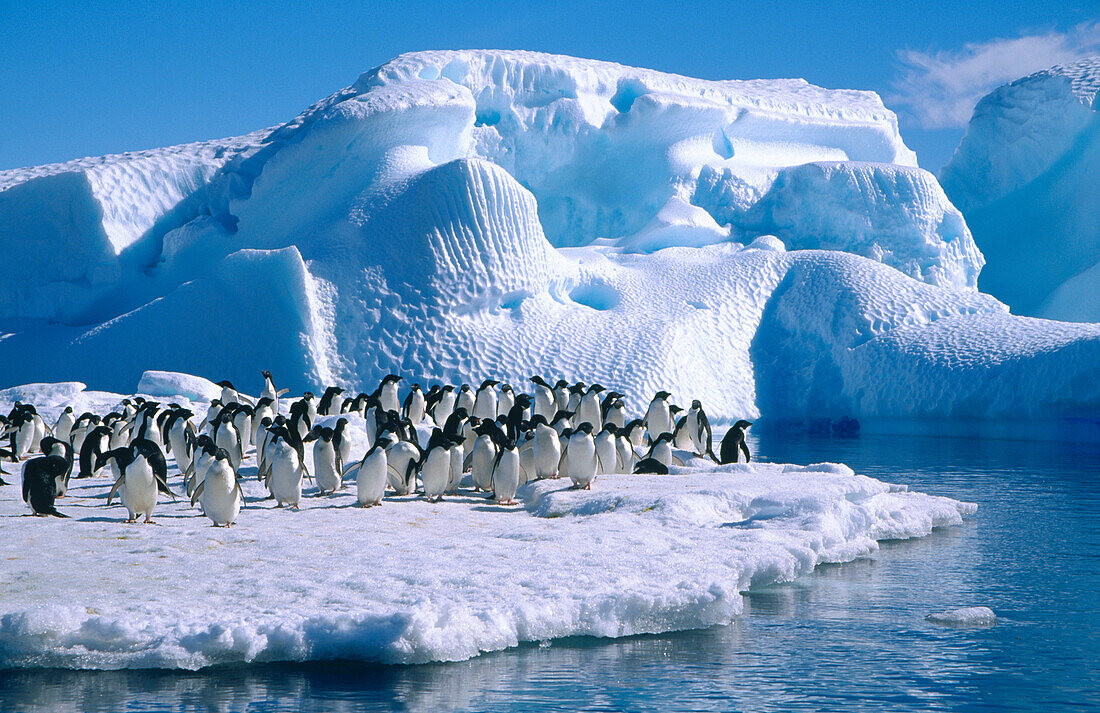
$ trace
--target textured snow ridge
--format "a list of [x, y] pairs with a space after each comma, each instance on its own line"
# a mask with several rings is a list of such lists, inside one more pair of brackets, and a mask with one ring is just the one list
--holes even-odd
[[1096, 98], [1100, 83], [1100, 57], [1092, 57], [1069, 65], [1052, 67], [999, 88], [978, 103], [966, 134], [941, 177], [946, 194], [964, 211], [967, 221], [988, 262], [979, 285], [1021, 314], [1079, 321], [1100, 321], [1100, 293], [1094, 289], [1095, 279], [1086, 276], [1100, 261], [1100, 211], [1096, 211], [1096, 197], [1100, 188], [1100, 114]]
[[[411, 381], [479, 382], [488, 376], [522, 385], [534, 373], [603, 384], [627, 394], [630, 409], [640, 412], [656, 390], [669, 390], [681, 404], [700, 397], [712, 418], [1085, 416], [1100, 417], [1093, 373], [1100, 346], [1097, 326], [1052, 326], [1006, 317], [1004, 304], [973, 289], [982, 260], [958, 212], [900, 141], [893, 116], [872, 93], [826, 90], [795, 80], [710, 82], [598, 62], [525, 52], [470, 51], [403, 54], [274, 130], [222, 142], [142, 153], [140, 163], [175, 166], [170, 188], [156, 188], [154, 172], [118, 186], [118, 207], [108, 208], [80, 185], [92, 170], [26, 169], [0, 196], [0, 241], [25, 260], [5, 261], [0, 270], [30, 270], [27, 279], [0, 279], [0, 385], [78, 380], [96, 387], [130, 391], [147, 370], [183, 372], [251, 387], [262, 368], [296, 391], [336, 383], [354, 391], [371, 391], [385, 373], [402, 373]], [[12, 197], [40, 181], [65, 183], [27, 206]], [[125, 231], [104, 222], [107, 215], [134, 215]], [[107, 171], [123, 158], [84, 161]], [[1020, 404], [1017, 388], [1033, 396]]]
[[[0, 489], [5, 585], [0, 592], [0, 667], [133, 668], [196, 668], [229, 663], [342, 659], [404, 663], [463, 660], [485, 652], [567, 636], [617, 637], [729, 624], [743, 609], [741, 590], [791, 580], [826, 562], [844, 562], [874, 553], [878, 540], [921, 537], [936, 528], [959, 524], [975, 505], [905, 490], [832, 464], [803, 467], [744, 464], [716, 469], [702, 465], [667, 476], [602, 475], [591, 492], [571, 491], [562, 481], [541, 481], [521, 488], [522, 508], [503, 508], [461, 493], [435, 505], [405, 496], [367, 510], [354, 507], [354, 489], [329, 497], [304, 499], [301, 513], [274, 509], [252, 477], [244, 483], [249, 502], [232, 529], [214, 529], [195, 509], [168, 502], [158, 505], [157, 526], [123, 525], [125, 514], [105, 506], [109, 480], [78, 481], [58, 506], [71, 520], [19, 517], [25, 510], [15, 486]], [[65, 551], [64, 566], [41, 552]]]

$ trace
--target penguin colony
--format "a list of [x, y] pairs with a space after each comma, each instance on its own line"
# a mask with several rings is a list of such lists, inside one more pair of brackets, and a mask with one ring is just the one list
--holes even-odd
[[[114, 477], [107, 505], [118, 496], [128, 513], [127, 522], [150, 522], [159, 497], [186, 498], [218, 527], [234, 524], [244, 502], [240, 469], [247, 455], [254, 456], [259, 477], [277, 506], [298, 509], [305, 479], [314, 481], [320, 496], [338, 491], [354, 476], [357, 499], [362, 508], [380, 505], [387, 490], [396, 495], [420, 494], [431, 503], [456, 492], [466, 473], [476, 489], [503, 505], [515, 505], [517, 488], [531, 480], [568, 477], [575, 489], [590, 489], [597, 475], [608, 473], [668, 473], [671, 465], [680, 463], [674, 448], [724, 464], [751, 459], [744, 435], [751, 422], [738, 420], [721, 441], [718, 456], [712, 450], [712, 428], [698, 399], [686, 411], [670, 402], [668, 391], [657, 392], [642, 418], [629, 420], [622, 394], [601, 386], [531, 377], [532, 393], [518, 393], [509, 385], [490, 379], [477, 386], [433, 385], [427, 392], [414, 383], [401, 401], [398, 375], [385, 376], [374, 393], [345, 398], [341, 387], [328, 387], [319, 398], [309, 391], [284, 409], [286, 389], [277, 390], [270, 372], [262, 371], [266, 386], [257, 400], [239, 393], [229, 381], [219, 382], [222, 391], [201, 417], [177, 404], [164, 405], [138, 397], [123, 400], [119, 409], [103, 416], [65, 408], [51, 429], [31, 404], [17, 403], [8, 415], [0, 417], [0, 460], [23, 461], [23, 497], [35, 515], [65, 517], [54, 505], [66, 493], [71, 478]], [[368, 439], [365, 453], [354, 453], [344, 431], [352, 419], [360, 419]], [[179, 493], [169, 485], [167, 455], [173, 456], [181, 479]], [[319, 416], [339, 416], [333, 427], [315, 424]], [[306, 447], [313, 448], [313, 473], [307, 469]], [[421, 444], [418, 427], [432, 435]]]

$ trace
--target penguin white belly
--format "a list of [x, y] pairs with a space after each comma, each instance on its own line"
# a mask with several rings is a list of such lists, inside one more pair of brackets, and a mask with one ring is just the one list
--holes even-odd
[[617, 448], [615, 442], [615, 438], [610, 433], [604, 432], [595, 438], [595, 447], [597, 455], [599, 474], [608, 474], [617, 472], [618, 468]]
[[484, 419], [495, 420], [497, 416], [497, 399], [495, 393], [489, 388], [478, 393], [474, 406], [472, 415], [479, 419]]
[[194, 471], [192, 476], [186, 483], [187, 496], [191, 496], [197, 488], [204, 480], [210, 465], [214, 462], [214, 458], [202, 451], [194, 463]]
[[226, 450], [232, 465], [235, 470], [239, 469], [242, 456], [238, 434], [236, 428], [230, 423], [223, 423], [218, 429], [215, 439], [216, 446]]
[[252, 446], [252, 425], [250, 416], [246, 412], [241, 411], [234, 417], [233, 422], [237, 430], [240, 435], [242, 452], [247, 452]]
[[552, 419], [556, 412], [556, 402], [551, 391], [539, 385], [536, 389], [532, 410], [534, 415], [542, 415], [548, 422]]
[[73, 425], [74, 425], [74, 419], [71, 412], [63, 412], [59, 417], [54, 429], [54, 437], [63, 441], [69, 441]]
[[474, 445], [471, 463], [471, 474], [476, 488], [487, 492], [492, 490], [492, 477], [493, 467], [496, 456], [496, 448], [489, 436], [483, 435], [477, 438]]
[[357, 499], [360, 505], [367, 507], [380, 504], [383, 497], [387, 481], [387, 455], [384, 449], [378, 448], [364, 458], [360, 465], [357, 475]]
[[567, 468], [569, 476], [576, 487], [588, 488], [595, 477], [597, 469], [597, 460], [594, 441], [591, 437], [571, 437], [566, 454]]
[[521, 446], [519, 452], [520, 465], [519, 484], [523, 485], [535, 478], [535, 464], [534, 445], [533, 441], [528, 441]]
[[441, 398], [433, 411], [434, 415], [434, 419], [437, 424], [444, 424], [453, 412], [455, 407], [456, 398], [453, 392], [448, 391]]
[[621, 469], [625, 473], [632, 473], [636, 462], [636, 456], [630, 440], [624, 437], [617, 438], [617, 447]]
[[290, 446], [282, 441], [278, 441], [272, 449], [272, 459], [270, 469], [269, 488], [278, 505], [295, 507], [300, 503], [301, 497], [302, 471], [297, 452]]
[[675, 447], [682, 450], [693, 450], [695, 445], [693, 440], [690, 435], [690, 419], [685, 423], [684, 427], [677, 432], [675, 438]]
[[612, 424], [621, 429], [625, 427], [625, 413], [624, 409], [617, 407], [611, 407], [608, 412], [605, 424]]
[[454, 493], [457, 489], [461, 480], [464, 468], [465, 450], [463, 445], [461, 444], [452, 447], [448, 450], [449, 458], [449, 478], [446, 493]]
[[379, 400], [384, 411], [396, 411], [400, 412], [400, 402], [398, 396], [398, 389], [397, 384], [391, 381], [386, 383], [383, 387], [380, 394]]
[[654, 446], [651, 453], [651, 457], [658, 461], [667, 467], [672, 464], [673, 455], [671, 445], [666, 441], [662, 441]]
[[498, 503], [506, 505], [515, 504], [515, 495], [520, 483], [520, 455], [515, 449], [505, 449], [500, 454], [493, 473], [493, 491]]
[[15, 435], [15, 455], [21, 459], [26, 457], [32, 450], [35, 431], [35, 427], [33, 421], [27, 420], [20, 426]]
[[215, 526], [227, 526], [235, 522], [241, 508], [241, 499], [240, 492], [236, 484], [236, 477], [230, 465], [223, 460], [219, 460], [209, 470], [206, 476], [200, 501], [203, 511], [212, 521]]
[[144, 514], [146, 522], [150, 522], [157, 499], [157, 484], [151, 466], [143, 456], [139, 456], [126, 468], [121, 495], [122, 501], [128, 512], [132, 522], [139, 516]]
[[449, 481], [450, 457], [448, 450], [441, 448], [435, 448], [428, 455], [421, 469], [421, 476], [424, 494], [429, 501], [437, 500], [442, 497]]
[[32, 420], [34, 427], [34, 433], [32, 441], [32, 451], [39, 451], [41, 446], [41, 440], [49, 434], [44, 421], [37, 413], [32, 416]]
[[598, 401], [594, 395], [585, 395], [581, 400], [575, 421], [578, 425], [585, 422], [590, 423], [595, 432], [602, 428], [602, 421], [600, 413], [600, 406]]
[[342, 486], [342, 474], [336, 471], [335, 460], [335, 452], [332, 443], [319, 439], [314, 444], [313, 450], [314, 464], [314, 473], [317, 485], [322, 494], [334, 492]]
[[423, 421], [425, 414], [425, 401], [424, 397], [421, 393], [417, 392], [412, 399], [409, 410], [408, 417], [414, 425], [418, 425]]
[[178, 468], [181, 473], [185, 473], [190, 468], [191, 462], [191, 458], [187, 448], [185, 433], [184, 429], [174, 426], [169, 434], [169, 440], [172, 452]]
[[411, 479], [406, 479], [410, 463], [418, 458], [418, 451], [411, 443], [400, 441], [390, 446], [387, 452], [388, 466], [387, 470], [390, 487], [399, 495], [406, 495], [413, 490], [413, 483]]
[[554, 429], [540, 424], [537, 428], [534, 440], [534, 456], [535, 460], [534, 473], [536, 478], [555, 478], [559, 477], [558, 468], [561, 457], [561, 445], [558, 434]]
[[652, 405], [647, 413], [646, 421], [648, 434], [651, 441], [654, 440], [663, 433], [672, 433], [674, 426], [671, 419], [671, 415], [667, 405], [662, 402], [661, 403]]
[[507, 416], [515, 404], [515, 398], [512, 392], [501, 392], [501, 393], [497, 401], [497, 416]]

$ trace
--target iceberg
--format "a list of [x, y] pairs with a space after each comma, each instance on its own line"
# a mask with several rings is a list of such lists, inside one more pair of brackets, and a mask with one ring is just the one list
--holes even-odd
[[392, 371], [423, 383], [494, 378], [519, 384], [535, 372], [600, 382], [627, 395], [629, 408], [638, 411], [659, 388], [683, 403], [701, 397], [713, 419], [1074, 417], [1095, 421], [1100, 415], [1100, 325], [1067, 325], [1010, 316], [1005, 304], [975, 289], [984, 260], [958, 210], [901, 140], [894, 115], [870, 92], [819, 89], [801, 80], [705, 81], [608, 63], [528, 52], [445, 51], [402, 54], [276, 128], [214, 142], [0, 173], [0, 246], [25, 260], [5, 263], [0, 297], [0, 385], [78, 380], [106, 390], [129, 391], [147, 369], [228, 379], [247, 388], [264, 368], [296, 391], [334, 383], [359, 392]]
[[979, 287], [1007, 303], [1016, 313], [1062, 320], [1100, 322], [1100, 213], [1095, 205], [1100, 186], [1100, 105], [1097, 98], [1100, 87], [1100, 57], [1091, 57], [1030, 75], [994, 90], [977, 104], [964, 138], [940, 177], [948, 197], [961, 209], [988, 263], [982, 273]]

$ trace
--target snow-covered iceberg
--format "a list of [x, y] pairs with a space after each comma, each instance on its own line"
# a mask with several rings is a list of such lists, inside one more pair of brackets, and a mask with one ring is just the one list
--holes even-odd
[[[275, 509], [256, 479], [253, 457], [241, 469], [248, 502], [232, 529], [217, 529], [187, 502], [161, 502], [154, 516], [159, 526], [124, 525], [124, 508], [105, 506], [111, 479], [74, 480], [58, 507], [69, 519], [18, 517], [27, 511], [16, 485], [0, 488], [4, 586], [0, 588], [0, 667], [133, 668], [194, 668], [246, 662], [348, 659], [402, 663], [460, 660], [524, 643], [574, 636], [616, 637], [729, 624], [743, 610], [742, 590], [792, 580], [823, 562], [847, 562], [876, 551], [878, 541], [922, 537], [936, 528], [959, 524], [977, 506], [857, 475], [844, 465], [714, 464], [696, 460], [666, 476], [607, 475], [598, 477], [591, 491], [570, 490], [568, 479], [537, 481], [520, 488], [521, 507], [503, 508], [465, 490], [434, 505], [414, 497], [389, 497], [380, 508], [357, 508], [353, 487], [328, 497], [308, 497], [316, 491], [308, 486], [301, 512]], [[117, 405], [122, 395], [83, 391], [78, 383], [0, 391], [0, 410], [6, 411], [16, 398], [36, 403], [49, 420], [66, 404], [103, 411]], [[201, 393], [205, 386], [193, 377], [160, 372], [144, 379], [169, 399], [190, 407], [188, 395], [168, 393], [173, 383]], [[364, 421], [354, 414], [348, 432], [356, 458], [365, 448]], [[180, 490], [180, 476], [171, 464], [169, 481]]]
[[962, 141], [940, 177], [948, 196], [963, 212], [988, 262], [981, 276], [981, 288], [1009, 304], [1017, 313], [1066, 320], [1100, 322], [1100, 94], [1100, 55], [1035, 73], [997, 89], [979, 102]]
[[[960, 214], [901, 141], [894, 116], [873, 93], [822, 89], [798, 80], [704, 81], [600, 62], [526, 52], [416, 52], [385, 63], [280, 127], [235, 139], [0, 174], [0, 248], [26, 258], [28, 287], [14, 280], [20, 268], [8, 261], [0, 299], [0, 385], [78, 379], [102, 389], [131, 390], [147, 369], [185, 372], [252, 385], [263, 367], [296, 390], [334, 382], [360, 391], [392, 371], [420, 381], [473, 381], [489, 376], [520, 383], [534, 372], [600, 382], [624, 392], [636, 410], [662, 387], [681, 401], [702, 397], [713, 417], [1096, 417], [1100, 411], [1100, 326], [1058, 325], [1009, 317], [1004, 304], [975, 290], [983, 260]], [[92, 186], [51, 192], [51, 179]], [[77, 223], [61, 230], [52, 216], [65, 214]], [[61, 235], [78, 244], [71, 250], [56, 250]]]

